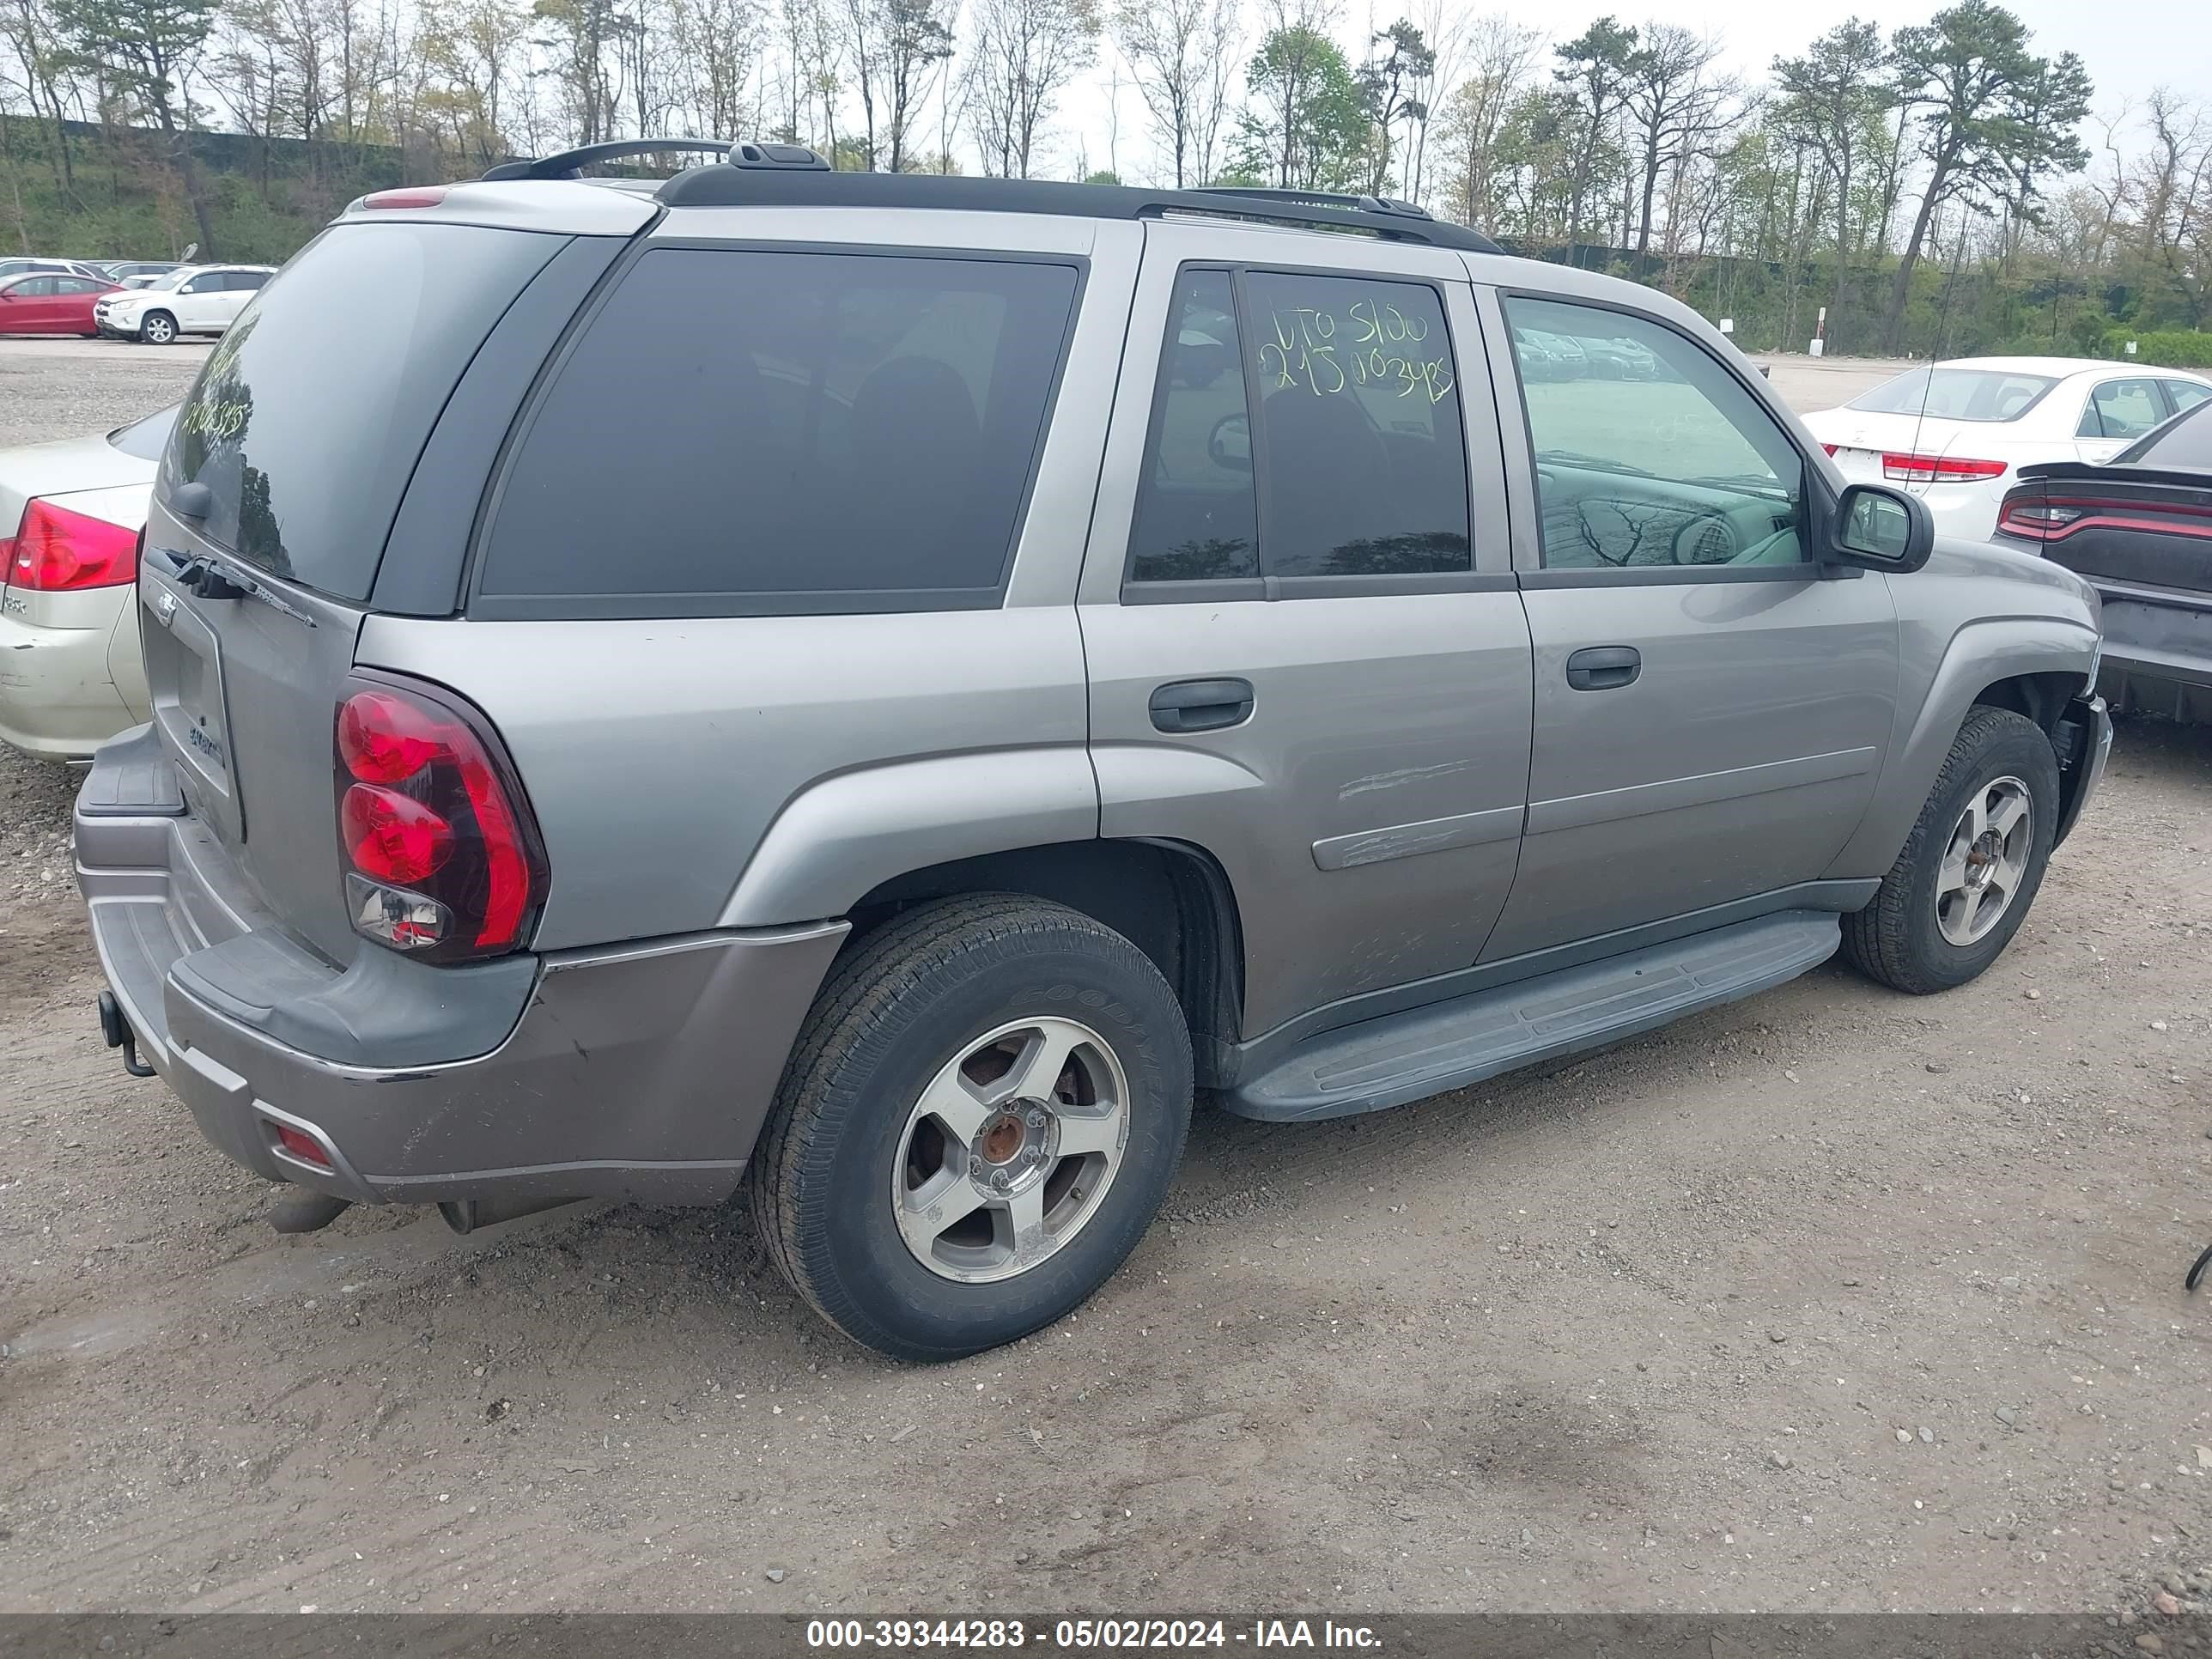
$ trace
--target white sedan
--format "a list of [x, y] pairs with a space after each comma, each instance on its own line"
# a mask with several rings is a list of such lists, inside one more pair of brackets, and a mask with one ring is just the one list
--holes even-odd
[[94, 324], [100, 332], [156, 345], [170, 344], [183, 334], [222, 334], [275, 273], [273, 267], [228, 265], [180, 268], [158, 278], [146, 288], [126, 290], [99, 301], [94, 310]]
[[2080, 359], [1984, 356], [1954, 360], [1910, 369], [1840, 407], [1808, 415], [1804, 424], [1835, 459], [1847, 481], [1899, 484], [1927, 501], [1941, 534], [1985, 541], [1994, 530], [1998, 507], [2021, 465], [2045, 460], [2103, 462], [2179, 410], [2212, 397], [2212, 380], [2198, 374]]
[[137, 538], [147, 515], [153, 479], [178, 411], [173, 406], [112, 432], [0, 452], [0, 524], [9, 530], [0, 547], [0, 739], [33, 756], [57, 760], [82, 759], [116, 732], [150, 718], [134, 601]]

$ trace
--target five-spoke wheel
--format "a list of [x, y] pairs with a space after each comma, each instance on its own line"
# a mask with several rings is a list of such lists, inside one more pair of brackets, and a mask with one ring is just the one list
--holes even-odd
[[1072, 1240], [1097, 1212], [1119, 1170], [1127, 1130], [1127, 1082], [1110, 1046], [1096, 1031], [1072, 1019], [1047, 1017], [1010, 1022], [987, 1033], [938, 1073], [909, 1113], [892, 1176], [890, 1198], [901, 1234], [918, 1261], [948, 1279], [973, 1282], [1000, 1279], [1033, 1268]]

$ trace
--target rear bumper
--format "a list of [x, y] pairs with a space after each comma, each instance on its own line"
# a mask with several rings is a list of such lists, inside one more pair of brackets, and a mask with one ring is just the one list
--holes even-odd
[[[64, 628], [36, 626], [0, 611], [0, 739], [27, 753], [52, 760], [82, 759], [135, 720], [114, 680], [110, 653], [118, 620], [110, 613], [95, 626]], [[113, 610], [123, 611], [127, 600], [118, 598]]]
[[2099, 688], [2116, 708], [2165, 714], [2183, 720], [2212, 720], [2212, 594], [2094, 580], [2101, 601], [2105, 641]]
[[[772, 1100], [787, 1052], [847, 929], [846, 923], [708, 933], [487, 964], [498, 976], [471, 979], [482, 969], [401, 966], [438, 980], [395, 987], [388, 953], [364, 944], [362, 961], [340, 970], [289, 944], [256, 905], [222, 848], [182, 805], [151, 744], [129, 740], [102, 751], [76, 806], [77, 866], [100, 963], [143, 1056], [187, 1107], [214, 1147], [260, 1175], [366, 1203], [614, 1197], [668, 1204], [716, 1203], [734, 1189]], [[322, 1149], [325, 1168], [282, 1146], [277, 1132], [289, 1127]], [[326, 1053], [301, 1044], [330, 1032]], [[455, 1048], [477, 1053], [426, 1060]]]

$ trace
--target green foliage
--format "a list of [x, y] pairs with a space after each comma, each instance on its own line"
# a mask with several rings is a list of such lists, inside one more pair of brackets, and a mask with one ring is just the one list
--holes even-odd
[[1246, 74], [1253, 100], [1244, 110], [1231, 149], [1231, 171], [1291, 187], [1336, 191], [1364, 189], [1373, 134], [1366, 98], [1342, 50], [1332, 40], [1313, 29], [1292, 27], [1272, 30], [1264, 39]]
[[2137, 348], [2132, 361], [2160, 368], [2212, 369], [2212, 331], [2158, 331], [2142, 332], [2124, 327], [2109, 330], [2101, 339], [2102, 355], [2117, 359], [2127, 359], [2126, 344], [2132, 339]]

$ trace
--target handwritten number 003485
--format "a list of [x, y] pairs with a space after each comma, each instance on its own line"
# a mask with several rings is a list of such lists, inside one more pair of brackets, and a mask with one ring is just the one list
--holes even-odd
[[[1360, 386], [1389, 386], [1401, 398], [1422, 391], [1432, 404], [1449, 395], [1455, 386], [1448, 357], [1431, 359], [1389, 348], [1424, 342], [1429, 331], [1425, 319], [1408, 317], [1395, 305], [1364, 298], [1352, 302], [1345, 312], [1352, 373]], [[1339, 319], [1332, 313], [1309, 307], [1273, 312], [1273, 337], [1260, 344], [1258, 361], [1261, 373], [1279, 390], [1303, 386], [1314, 395], [1326, 397], [1345, 390], [1348, 381], [1339, 356]]]

